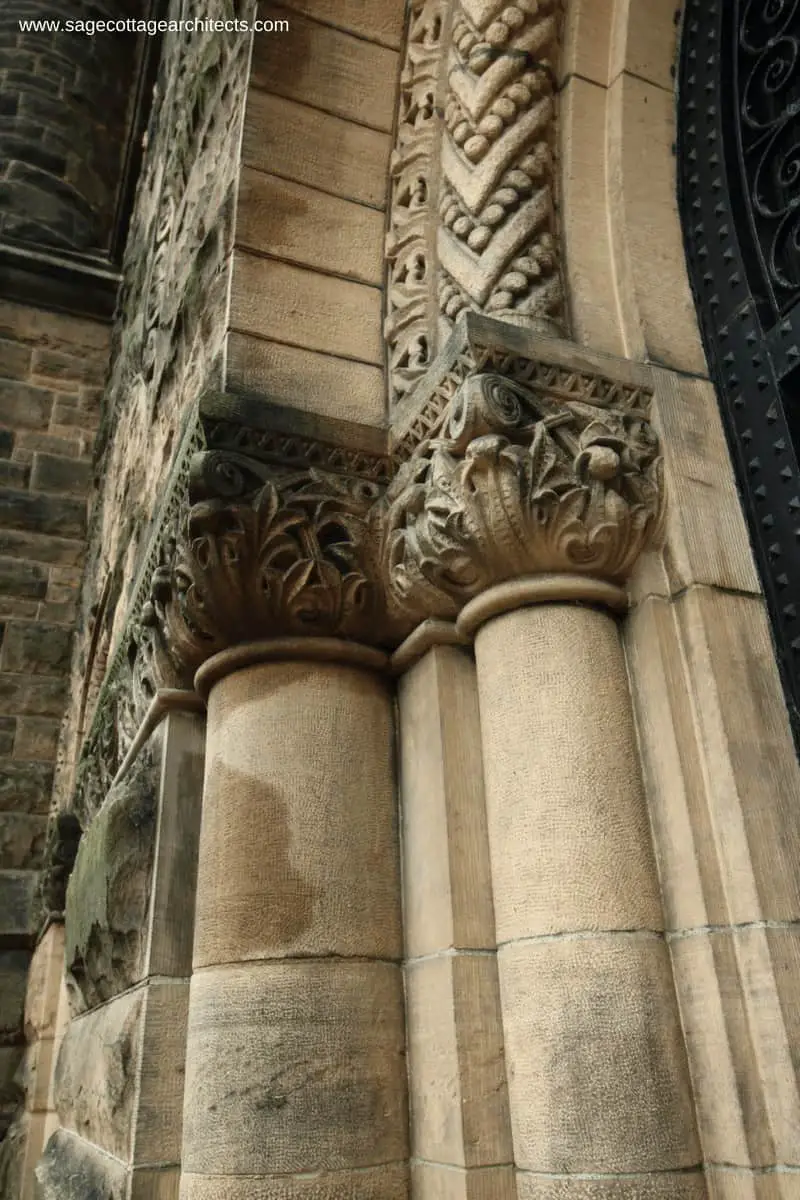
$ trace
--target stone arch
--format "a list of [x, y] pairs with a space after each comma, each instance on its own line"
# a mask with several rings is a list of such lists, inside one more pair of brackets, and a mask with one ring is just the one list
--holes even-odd
[[412, 0], [399, 93], [395, 148], [390, 167], [392, 192], [387, 250], [386, 337], [391, 405], [411, 392], [444, 344], [461, 312], [472, 310], [554, 334], [565, 331], [554, 206], [554, 168], [559, 0]]
[[574, 337], [580, 342], [626, 357], [649, 360], [705, 377], [706, 367], [685, 264], [677, 205], [675, 158], [674, 70], [678, 28], [675, 0], [574, 0], [568, 5], [564, 33], [561, 98], [562, 212], [567, 288]]

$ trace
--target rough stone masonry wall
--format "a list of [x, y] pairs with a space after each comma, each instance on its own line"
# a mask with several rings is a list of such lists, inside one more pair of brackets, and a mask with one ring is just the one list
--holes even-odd
[[108, 359], [109, 330], [102, 325], [0, 301], [0, 1138], [20, 1097], [12, 1080], [23, 1052], [23, 1007], [27, 969], [38, 917], [34, 897], [42, 859], [60, 726], [67, 703], [69, 660], [85, 546], [87, 498], [91, 480], [91, 454], [99, 419], [100, 397]]
[[108, 250], [116, 206], [139, 40], [132, 37], [92, 37], [66, 32], [53, 36], [19, 30], [19, 19], [123, 17], [141, 12], [141, 0], [71, 0], [54, 4], [51, 0], [5, 0], [0, 22], [0, 235], [68, 250]]
[[[98, 448], [103, 480], [95, 502], [81, 607], [81, 623], [69, 685], [70, 703], [63, 736], [64, 758], [57, 775], [54, 797], [59, 808], [73, 801], [75, 756], [90, 725], [97, 696], [128, 613], [137, 574], [147, 547], [150, 523], [162, 500], [173, 457], [203, 389], [221, 385], [233, 232], [234, 195], [238, 173], [240, 129], [249, 60], [249, 34], [187, 33], [166, 35], [123, 268], [123, 279]], [[251, 18], [250, 0], [204, 0], [193, 7], [192, 15], [204, 19]], [[168, 17], [180, 17], [180, 4], [173, 0]]]

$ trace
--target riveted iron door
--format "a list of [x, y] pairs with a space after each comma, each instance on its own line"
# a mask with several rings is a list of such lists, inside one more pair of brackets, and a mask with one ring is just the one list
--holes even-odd
[[800, 350], [800, 0], [687, 0], [683, 21], [678, 94], [678, 169], [680, 204], [690, 274], [710, 366], [715, 379], [756, 556], [771, 617], [775, 645], [796, 739], [800, 742]]

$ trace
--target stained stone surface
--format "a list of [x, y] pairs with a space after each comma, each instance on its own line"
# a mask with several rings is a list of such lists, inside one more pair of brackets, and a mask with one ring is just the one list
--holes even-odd
[[[0, 111], [3, 115], [0, 150], [4, 168], [0, 189], [0, 235], [65, 250], [101, 250], [109, 247], [126, 144], [130, 94], [138, 50], [137, 37], [83, 36], [74, 33], [58, 39], [20, 30], [19, 18], [53, 18], [54, 11], [45, 0], [10, 0], [4, 6], [0, 28], [0, 67], [9, 69], [0, 72]], [[59, 7], [59, 14], [73, 18], [120, 17], [143, 9], [138, 0], [70, 0]]]
[[126, 1163], [130, 1156], [137, 1073], [137, 1055], [141, 1037], [141, 1017], [146, 993], [140, 989], [73, 1020], [67, 1028], [56, 1065], [54, 1081], [58, 1116], [63, 1127], [81, 1136]]
[[36, 1200], [125, 1200], [126, 1174], [124, 1166], [67, 1131], [58, 1130], [50, 1139], [36, 1171], [37, 1187]]
[[146, 951], [147, 922], [157, 822], [157, 778], [153, 751], [147, 748], [123, 781], [113, 789], [82, 840], [67, 892], [66, 919], [66, 963], [76, 988], [72, 1003], [78, 1008], [91, 1007], [123, 991], [141, 977]]

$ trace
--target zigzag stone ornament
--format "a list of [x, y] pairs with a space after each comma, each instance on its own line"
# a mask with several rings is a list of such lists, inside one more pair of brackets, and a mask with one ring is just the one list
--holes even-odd
[[453, 399], [440, 435], [422, 444], [398, 472], [386, 496], [387, 512], [383, 549], [385, 578], [397, 606], [419, 617], [454, 618], [475, 596], [504, 581], [543, 574], [584, 575], [615, 584], [624, 583], [640, 553], [659, 539], [663, 517], [662, 467], [657, 440], [644, 406], [612, 407], [538, 393], [495, 374], [470, 376]]
[[390, 384], [394, 402], [402, 398], [426, 370], [462, 312], [471, 309], [549, 333], [561, 331], [563, 304], [554, 210], [555, 67], [560, 0], [413, 0], [401, 89], [397, 141], [392, 161], [393, 191], [387, 253], [389, 264], [386, 333], [390, 356]]

